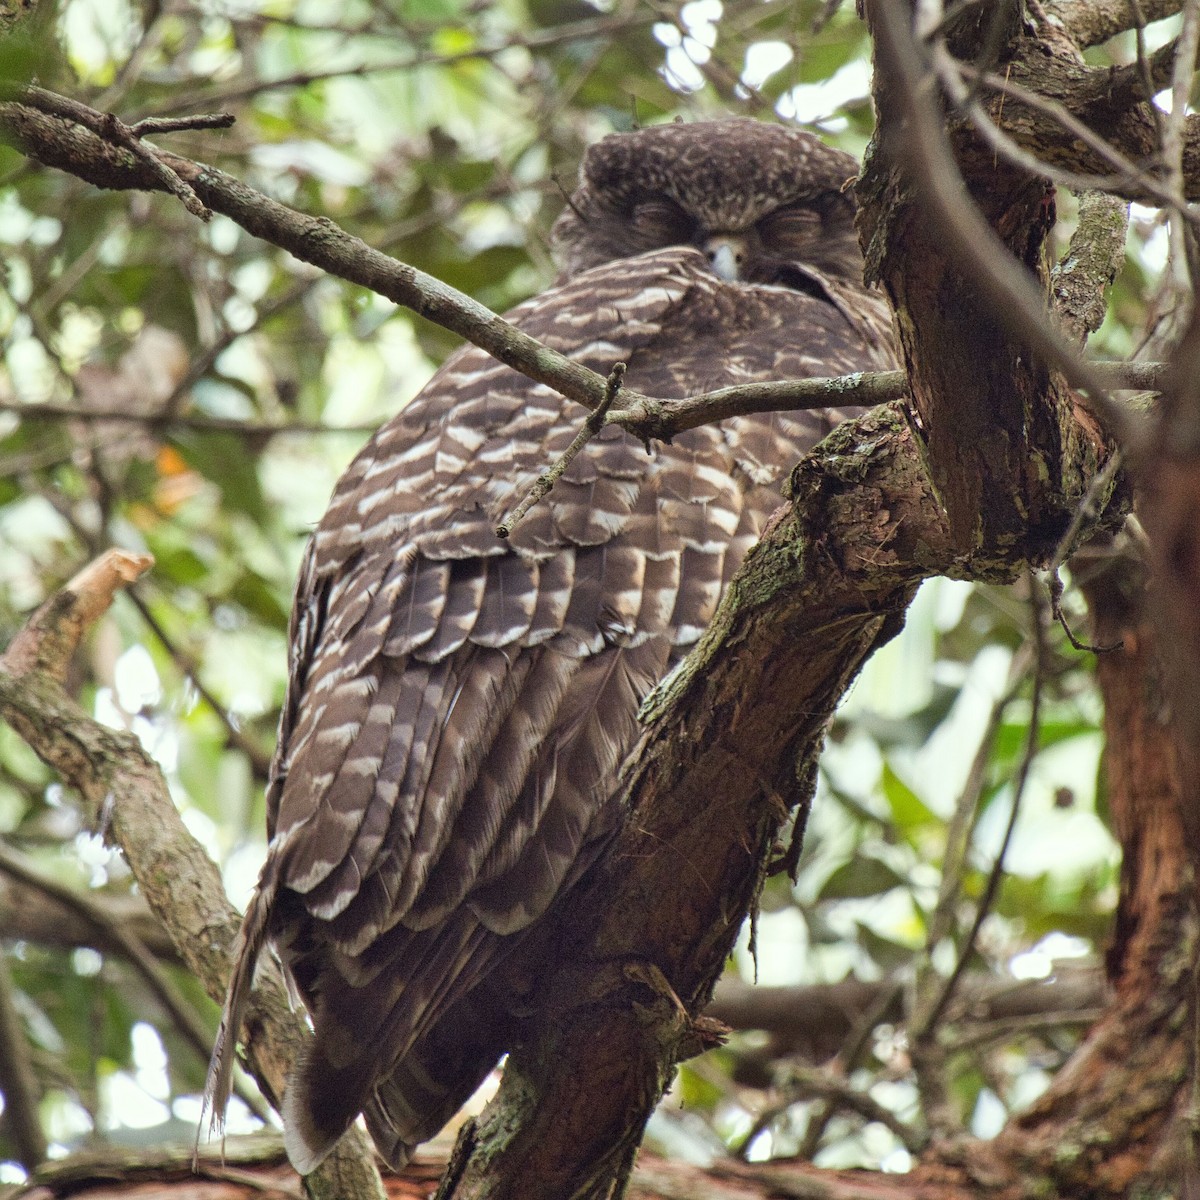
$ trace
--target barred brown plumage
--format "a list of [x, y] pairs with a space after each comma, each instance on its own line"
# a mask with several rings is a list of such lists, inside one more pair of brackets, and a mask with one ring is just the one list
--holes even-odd
[[[687, 432], [650, 453], [615, 427], [605, 428], [505, 542], [493, 530], [508, 504], [570, 442], [584, 414], [580, 408], [471, 347], [456, 352], [418, 397], [375, 435], [345, 473], [304, 557], [292, 618], [290, 677], [268, 791], [269, 854], [246, 919], [209, 1083], [215, 1113], [224, 1111], [232, 1052], [256, 956], [271, 938], [312, 1014], [315, 1040], [294, 1074], [283, 1106], [288, 1154], [300, 1172], [312, 1170], [361, 1111], [382, 1155], [396, 1165], [451, 1117], [505, 1050], [505, 999], [490, 977], [496, 963], [596, 859], [620, 819], [616, 776], [635, 739], [640, 700], [704, 631], [723, 589], [778, 502], [780, 479], [840, 414], [804, 412], [743, 417]], [[554, 229], [565, 272], [556, 285], [509, 314], [524, 331], [603, 374], [623, 360], [629, 388], [676, 399], [732, 383], [888, 369], [894, 360], [885, 302], [864, 286], [847, 184], [855, 161], [799, 131], [742, 120], [654, 128], [606, 138], [588, 151], [573, 201]]]

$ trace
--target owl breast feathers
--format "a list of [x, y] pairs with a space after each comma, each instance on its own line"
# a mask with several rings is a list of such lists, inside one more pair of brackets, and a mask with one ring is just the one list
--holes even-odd
[[[270, 851], [246, 918], [209, 1084], [216, 1114], [224, 1111], [233, 1050], [257, 954], [270, 938], [310, 1012], [315, 1038], [293, 1075], [283, 1104], [288, 1154], [301, 1174], [312, 1170], [361, 1111], [383, 1157], [396, 1166], [452, 1116], [506, 1050], [512, 1023], [493, 968], [602, 852], [620, 819], [617, 773], [635, 741], [640, 700], [703, 632], [731, 576], [779, 500], [779, 482], [838, 416], [805, 411], [745, 417], [688, 432], [650, 452], [612, 426], [595, 439], [506, 542], [493, 533], [507, 506], [571, 441], [585, 414], [578, 406], [468, 346], [452, 356], [418, 396], [371, 439], [343, 476], [305, 555], [292, 612], [290, 675], [267, 797]], [[564, 272], [554, 287], [513, 310], [509, 320], [548, 345], [603, 374], [624, 361], [628, 388], [677, 399], [729, 384], [890, 368], [894, 363], [887, 307], [864, 286], [847, 185], [855, 161], [799, 131], [739, 119], [613, 134], [587, 151], [578, 190], [554, 230]]]

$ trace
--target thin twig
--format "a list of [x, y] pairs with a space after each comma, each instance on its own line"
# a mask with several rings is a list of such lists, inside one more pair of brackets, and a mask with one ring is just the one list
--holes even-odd
[[302, 71], [270, 80], [260, 80], [195, 90], [174, 98], [172, 106], [189, 107], [198, 104], [225, 103], [252, 98], [274, 90], [304, 87], [330, 79], [363, 78], [384, 74], [410, 72], [417, 68], [454, 66], [460, 63], [495, 58], [515, 48], [542, 50], [573, 42], [616, 35], [660, 19], [655, 13], [638, 12], [630, 15], [606, 16], [576, 22], [506, 39], [502, 42], [448, 53], [440, 53], [424, 50], [385, 62], [361, 63], [349, 67]]
[[586, 223], [588, 219], [575, 203], [570, 191], [564, 185], [557, 171], [550, 173], [550, 180], [564, 203], [578, 219]]
[[332, 434], [368, 435], [378, 430], [378, 422], [343, 426], [333, 426], [319, 422], [300, 421], [286, 423], [258, 422], [232, 418], [220, 418], [197, 414], [158, 412], [147, 413], [114, 409], [81, 409], [72, 405], [47, 402], [26, 403], [13, 400], [0, 399], [0, 412], [11, 412], [23, 420], [98, 422], [121, 421], [133, 423], [151, 430], [188, 429], [204, 432], [223, 432], [266, 438], [291, 435]]
[[535, 481], [524, 498], [508, 516], [495, 529], [496, 537], [506, 539], [534, 505], [548, 494], [586, 444], [603, 428], [607, 414], [618, 394], [627, 368], [625, 362], [617, 362], [608, 375], [605, 395], [601, 404], [589, 413], [575, 437], [560, 457], [543, 473]]
[[211, 220], [212, 212], [199, 198], [192, 187], [155, 154], [152, 148], [132, 134], [131, 130], [113, 114], [108, 114], [106, 129], [101, 135], [114, 144], [124, 147], [143, 163], [146, 167], [161, 183], [167, 192], [177, 197], [188, 212], [205, 222]]
[[[161, 406], [162, 419], [178, 414], [187, 395], [231, 345], [257, 331], [269, 320], [301, 300], [326, 278], [324, 274], [315, 272], [297, 280], [275, 298], [265, 298], [256, 305], [253, 321], [236, 329], [228, 327], [193, 359], [186, 373], [176, 384]], [[379, 250], [389, 251], [401, 241], [434, 227], [444, 227], [469, 203], [489, 194], [489, 189], [477, 189], [457, 197], [454, 205], [440, 204], [418, 218], [400, 222], [380, 236], [376, 244]], [[231, 432], [257, 434], [271, 437], [291, 431], [373, 433], [379, 424], [337, 427], [314, 423], [296, 422], [285, 425], [264, 423], [256, 427], [230, 428]], [[197, 423], [192, 428], [219, 429], [223, 422], [217, 418], [192, 416], [187, 419]]]
[[[927, 964], [936, 948], [951, 932], [954, 912], [964, 890], [964, 880], [969, 864], [969, 851], [987, 779], [987, 769], [1006, 713], [1024, 685], [1034, 660], [1032, 647], [1026, 642], [1013, 654], [1004, 691], [993, 703], [964, 784], [947, 829], [938, 897], [927, 923], [924, 957]], [[911, 1036], [917, 1042], [930, 1035], [931, 1021], [920, 1009], [916, 1009], [910, 1022]], [[916, 987], [919, 999], [925, 991], [919, 968]]]
[[928, 1139], [922, 1132], [914, 1129], [864, 1091], [830, 1071], [796, 1064], [790, 1067], [785, 1088], [785, 1097], [759, 1114], [748, 1133], [735, 1148], [734, 1153], [744, 1161], [753, 1142], [783, 1113], [798, 1101], [811, 1097], [820, 1098], [833, 1116], [838, 1111], [853, 1111], [869, 1122], [877, 1122], [887, 1127], [913, 1156], [919, 1155]]
[[924, 947], [915, 965], [912, 1006], [907, 1027], [913, 1067], [927, 1120], [934, 1126], [943, 1124], [950, 1113], [943, 1076], [943, 1055], [935, 1037], [933, 1014], [944, 989], [932, 959], [936, 948], [951, 933], [956, 909], [964, 893], [965, 878], [970, 862], [969, 854], [980, 815], [982, 799], [987, 780], [987, 770], [1005, 714], [1023, 686], [1034, 661], [1033, 649], [1027, 640], [1014, 652], [1003, 693], [995, 699], [946, 832], [941, 879], [934, 909], [928, 920]]
[[[200, 199], [193, 188], [127, 125], [111, 113], [102, 113], [78, 102], [37, 87], [30, 86], [14, 90], [6, 87], [2, 93], [47, 114], [64, 118], [82, 125], [104, 140], [128, 151], [148, 170], [164, 189], [178, 198], [188, 211], [205, 222], [211, 218], [212, 212]], [[215, 119], [211, 114], [196, 118], [180, 118], [187, 122], [197, 120], [210, 123]]]
[[[607, 410], [603, 424], [619, 426], [642, 441], [667, 441], [678, 433], [735, 416], [825, 408], [870, 407], [905, 397], [909, 389], [903, 371], [858, 372], [834, 378], [784, 380], [731, 386], [683, 399], [661, 399], [624, 391], [621, 406]], [[203, 432], [225, 432], [259, 438], [299, 435], [370, 435], [378, 429], [378, 422], [335, 426], [317, 422], [294, 421], [287, 424], [164, 411], [149, 413], [113, 409], [97, 410], [50, 402], [26, 402], [0, 397], [0, 412], [10, 412], [24, 420], [99, 422], [126, 421], [151, 430], [190, 429]], [[1158, 391], [1164, 385], [1167, 363], [1094, 360], [1091, 366], [1115, 389]], [[215, 356], [205, 353], [204, 362]]]
[[990, 1021], [970, 1028], [945, 1040], [944, 1046], [947, 1051], [957, 1052], [982, 1046], [991, 1042], [1040, 1033], [1047, 1030], [1057, 1030], [1067, 1026], [1090, 1025], [1105, 1015], [1108, 1009], [1095, 1007], [1074, 1010], [1070, 1012], [1036, 1013]]
[[199, 666], [193, 658], [177, 646], [150, 609], [148, 604], [137, 589], [129, 588], [128, 597], [145, 622], [181, 672], [188, 680], [225, 728], [229, 744], [247, 756], [253, 774], [260, 780], [265, 779], [269, 773], [271, 755], [239, 728], [226, 709], [200, 679]]
[[1059, 542], [1046, 574], [1052, 616], [1059, 624], [1074, 649], [1097, 654], [1114, 652], [1124, 643], [1118, 642], [1102, 646], [1080, 642], [1072, 631], [1062, 609], [1061, 602], [1064, 589], [1060, 574], [1061, 568], [1075, 548], [1080, 532], [1086, 523], [1090, 523], [1100, 510], [1121, 464], [1121, 454], [1118, 448], [1100, 470], [1094, 475], [1084, 496], [1076, 506], [1071, 521]]
[[[873, 1002], [858, 1018], [836, 1057], [836, 1065], [846, 1076], [855, 1070], [873, 1032], [903, 992], [903, 985], [898, 979], [883, 987]], [[825, 1131], [836, 1110], [832, 1101], [826, 1099], [819, 1102], [810, 1114], [803, 1139], [796, 1152], [800, 1158], [810, 1160], [815, 1156]]]
[[233, 127], [237, 117], [230, 113], [214, 113], [187, 116], [164, 118], [150, 117], [139, 120], [128, 127], [130, 133], [136, 138], [179, 131], [201, 129], [221, 129]]
[[[1133, 16], [1136, 53], [1135, 62], [1141, 84], [1146, 97], [1152, 98], [1156, 92], [1147, 55], [1145, 37], [1145, 29], [1146, 21], [1140, 0], [1127, 0], [1130, 12]], [[1150, 99], [1149, 106], [1155, 126], [1160, 146], [1163, 145], [1163, 126], [1161, 109]]]

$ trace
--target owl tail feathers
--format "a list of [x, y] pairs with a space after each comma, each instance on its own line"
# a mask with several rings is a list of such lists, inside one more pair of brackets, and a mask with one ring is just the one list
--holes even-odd
[[271, 855], [264, 866], [257, 889], [246, 911], [233, 952], [233, 968], [208, 1070], [196, 1143], [197, 1155], [200, 1140], [205, 1132], [205, 1117], [208, 1117], [208, 1137], [224, 1132], [225, 1116], [232, 1089], [233, 1071], [237, 1039], [242, 1027], [259, 957], [267, 937], [269, 916], [279, 887], [281, 871], [280, 856]]
[[435, 1136], [454, 1116], [492, 1071], [507, 1045], [509, 1028], [498, 1006], [480, 1004], [472, 993], [448, 1011], [427, 1035], [420, 1039], [387, 1076], [378, 1082], [364, 1112], [367, 1128], [380, 1154], [395, 1171], [405, 1166], [417, 1146]]
[[302, 1177], [310, 1174], [321, 1164], [357, 1117], [365, 1100], [362, 1075], [366, 1069], [360, 1062], [356, 1071], [349, 1073], [330, 1067], [318, 1053], [311, 1053], [290, 1078], [281, 1111], [284, 1125], [284, 1143], [289, 1162]]
[[[377, 1073], [387, 1063], [387, 1031], [376, 1037], [364, 1032], [369, 1019], [347, 1037], [325, 1026], [327, 1038], [344, 1052], [335, 1066], [323, 1051], [322, 1019], [330, 1020], [329, 1011], [317, 1013], [317, 1035], [292, 1075], [282, 1108], [287, 1156], [300, 1175], [308, 1174], [320, 1164], [361, 1111], [377, 1150], [395, 1171], [406, 1165], [416, 1147], [436, 1135], [488, 1076], [506, 1046], [510, 1024], [502, 1010], [469, 995], [450, 1008], [425, 1035], [419, 1037], [381, 1079]], [[369, 1011], [370, 997], [363, 996], [360, 1008]]]

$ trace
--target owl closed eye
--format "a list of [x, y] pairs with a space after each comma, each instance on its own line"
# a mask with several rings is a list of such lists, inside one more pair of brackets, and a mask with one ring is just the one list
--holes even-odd
[[640, 239], [644, 240], [647, 249], [691, 244], [698, 233], [696, 222], [681, 206], [667, 196], [644, 199], [634, 206], [629, 219], [632, 227]]
[[819, 213], [809, 206], [789, 205], [776, 210], [760, 220], [755, 226], [765, 252], [784, 256], [801, 255], [811, 250], [815, 239], [821, 236], [823, 224]]

